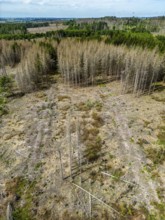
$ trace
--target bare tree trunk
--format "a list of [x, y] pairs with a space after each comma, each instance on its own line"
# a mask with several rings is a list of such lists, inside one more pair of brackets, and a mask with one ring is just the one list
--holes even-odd
[[88, 194], [92, 196], [91, 197], [97, 200], [108, 208], [112, 211], [113, 211], [117, 214], [121, 216], [123, 215], [121, 214], [116, 210], [104, 202], [100, 199], [95, 196], [86, 190], [74, 183], [72, 183], [73, 185], [82, 190]]
[[60, 167], [61, 177], [62, 181], [64, 178], [63, 170], [62, 157], [61, 152], [59, 148], [59, 147], [58, 145], [58, 150], [60, 162]]
[[70, 173], [71, 181], [72, 179], [72, 148], [71, 137], [70, 122], [70, 117], [71, 113], [69, 111], [68, 118], [67, 133], [68, 138], [69, 152], [69, 159]]
[[[89, 216], [91, 220], [92, 218], [92, 198], [90, 194], [89, 195]], [[90, 189], [91, 192], [91, 178], [89, 181]]]
[[77, 139], [77, 143], [78, 157], [78, 163], [79, 165], [80, 177], [82, 172], [82, 168], [81, 165], [82, 167], [81, 158], [82, 158], [80, 144], [79, 138], [80, 136], [80, 129], [79, 122], [79, 118], [77, 115], [76, 127]]
[[13, 220], [12, 213], [12, 208], [10, 202], [9, 202], [7, 206], [6, 216], [6, 220]]
[[91, 220], [92, 218], [92, 198], [90, 194], [89, 195], [89, 216]]

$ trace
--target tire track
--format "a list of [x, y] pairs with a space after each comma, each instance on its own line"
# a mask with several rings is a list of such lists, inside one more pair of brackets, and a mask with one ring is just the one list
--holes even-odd
[[124, 157], [125, 163], [129, 164], [130, 163], [131, 165], [130, 174], [132, 178], [129, 182], [134, 180], [139, 187], [139, 193], [137, 196], [139, 203], [146, 204], [146, 205], [149, 210], [153, 208], [151, 204], [153, 201], [160, 202], [160, 201], [157, 195], [155, 183], [144, 174], [146, 173], [142, 173], [142, 166], [147, 163], [146, 162], [146, 158], [144, 154], [138, 145], [130, 141], [133, 136], [132, 132], [128, 126], [128, 121], [124, 113], [126, 109], [122, 107], [123, 99], [124, 101], [124, 96], [116, 96], [118, 97], [108, 98], [106, 101], [105, 108], [106, 112], [111, 111], [109, 120], [111, 120], [111, 118], [114, 118], [115, 124], [116, 122], [118, 140], [120, 144], [119, 152], [121, 157]]

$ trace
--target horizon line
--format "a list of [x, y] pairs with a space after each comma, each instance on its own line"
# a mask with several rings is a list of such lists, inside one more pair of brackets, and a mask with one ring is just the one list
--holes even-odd
[[139, 18], [147, 18], [151, 17], [149, 18], [160, 17], [165, 17], [165, 15], [156, 15], [150, 16], [152, 15], [148, 16], [147, 15], [145, 16], [137, 16], [139, 15], [135, 16], [134, 15], [132, 16], [122, 16], [110, 15], [106, 15], [104, 16], [100, 16], [96, 17], [98, 16], [94, 17], [96, 16], [86, 17], [58, 17], [48, 16], [50, 17], [45, 16], [41, 17], [43, 16], [12, 16], [14, 17], [10, 16], [0, 16], [0, 19], [5, 18], [15, 19], [18, 18], [44, 18], [59, 19], [76, 19], [91, 18], [108, 18], [106, 17], [114, 18], [112, 17], [117, 18], [132, 18], [130, 17]]

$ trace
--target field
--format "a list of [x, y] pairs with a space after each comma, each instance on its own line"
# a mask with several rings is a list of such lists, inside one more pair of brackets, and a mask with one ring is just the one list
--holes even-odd
[[63, 29], [62, 30], [68, 29], [67, 28], [67, 26], [59, 23], [53, 23], [48, 26], [46, 27], [29, 28], [26, 30], [30, 33], [36, 34], [34, 33], [45, 33], [49, 31], [55, 31]]

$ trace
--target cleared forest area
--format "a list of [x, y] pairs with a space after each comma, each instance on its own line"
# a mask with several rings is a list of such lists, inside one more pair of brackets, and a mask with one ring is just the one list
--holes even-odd
[[[52, 220], [59, 219], [115, 219], [119, 220], [126, 219], [151, 219], [162, 220], [165, 215], [165, 115], [165, 68], [164, 37], [159, 40], [151, 35], [147, 38], [139, 38], [143, 35], [124, 34], [113, 32], [107, 32], [107, 36], [103, 35], [79, 36], [75, 34], [87, 33], [86, 30], [72, 30], [64, 30], [53, 36], [31, 39], [1, 40], [0, 45], [0, 220], [13, 218], [17, 220], [48, 219]], [[124, 44], [123, 39], [127, 39]]]

